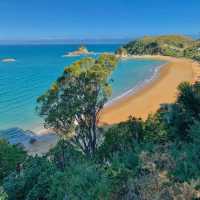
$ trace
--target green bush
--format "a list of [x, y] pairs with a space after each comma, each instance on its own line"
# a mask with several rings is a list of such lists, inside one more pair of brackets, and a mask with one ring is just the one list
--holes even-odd
[[178, 144], [174, 145], [175, 146], [171, 148], [171, 154], [176, 164], [174, 169], [170, 171], [170, 173], [175, 181], [182, 182], [190, 182], [190, 181], [199, 179], [200, 175], [200, 159], [199, 154], [200, 148], [198, 143], [198, 145], [194, 144], [193, 143], [189, 144], [182, 143], [181, 146], [179, 143], [179, 149], [177, 148]]
[[8, 195], [8, 199], [11, 200], [20, 200], [24, 199], [29, 200], [37, 200], [35, 199], [46, 200], [47, 196], [50, 191], [49, 189], [51, 184], [51, 179], [55, 172], [55, 167], [45, 158], [35, 157], [33, 158], [29, 158], [24, 164], [23, 169], [20, 173], [14, 172], [4, 179], [3, 187]]
[[189, 132], [190, 136], [192, 140], [192, 143], [196, 144], [200, 144], [200, 121], [195, 121], [193, 125], [190, 127]]
[[163, 47], [161, 51], [162, 53], [161, 54], [165, 56], [179, 57], [183, 56], [183, 51], [174, 47]]
[[0, 188], [0, 200], [7, 200], [8, 198], [7, 194], [5, 193], [3, 188], [1, 186]]
[[0, 140], [0, 185], [2, 182], [3, 178], [7, 176], [11, 172], [17, 168], [19, 168], [21, 163], [25, 160], [26, 156], [26, 154], [24, 150], [14, 145], [12, 145], [7, 142], [3, 140]]
[[66, 198], [67, 199], [79, 200], [80, 199], [95, 200], [100, 199], [108, 199], [109, 189], [110, 186], [108, 177], [105, 175], [104, 170], [101, 170], [96, 164], [88, 162], [82, 162], [84, 163], [79, 163], [71, 167], [67, 167], [64, 172], [60, 172], [56, 173], [52, 180], [52, 183], [50, 188], [50, 192], [48, 196], [48, 200], [58, 200]]
[[160, 111], [160, 113], [158, 112], [157, 114], [153, 115], [149, 115], [144, 124], [144, 138], [146, 142], [152, 143], [154, 142], [159, 143], [163, 143], [167, 141], [168, 137], [168, 127], [163, 119], [162, 113]]
[[99, 149], [98, 154], [101, 159], [100, 160], [108, 159], [112, 158], [113, 154], [120, 152], [124, 152], [128, 151], [133, 150], [136, 143], [138, 143], [142, 142], [144, 137], [143, 132], [143, 128], [144, 124], [141, 119], [131, 118], [126, 122], [122, 122], [117, 125], [112, 127], [107, 130], [104, 135], [104, 140], [102, 144]]

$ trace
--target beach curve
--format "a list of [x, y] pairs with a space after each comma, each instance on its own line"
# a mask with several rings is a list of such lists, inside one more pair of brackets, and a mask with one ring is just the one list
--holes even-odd
[[177, 94], [177, 87], [181, 82], [186, 81], [191, 83], [199, 80], [200, 76], [200, 64], [192, 60], [184, 58], [177, 58], [157, 55], [155, 56], [145, 55], [147, 56], [131, 56], [127, 58], [135, 59], [139, 58], [144, 59], [150, 59], [168, 61], [160, 70], [156, 78], [135, 93], [127, 95], [112, 103], [105, 107], [104, 108], [101, 114], [100, 120], [100, 124], [113, 124], [121, 122], [127, 120], [129, 116], [139, 117], [143, 119], [147, 118], [149, 114], [155, 113], [162, 103], [171, 103], [175, 101]]

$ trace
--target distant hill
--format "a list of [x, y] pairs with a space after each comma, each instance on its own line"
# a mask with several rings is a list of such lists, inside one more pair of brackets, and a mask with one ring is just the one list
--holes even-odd
[[[146, 36], [142, 38], [140, 38], [130, 42], [122, 47], [116, 51], [117, 54], [121, 54], [121, 52], [125, 53], [132, 55], [163, 55], [167, 56], [184, 57], [194, 58], [193, 57], [200, 59], [200, 50], [199, 52], [200, 45], [200, 41], [198, 40], [193, 40], [192, 38], [180, 35], [164, 35], [160, 36]], [[191, 56], [191, 52], [192, 50], [192, 54]]]

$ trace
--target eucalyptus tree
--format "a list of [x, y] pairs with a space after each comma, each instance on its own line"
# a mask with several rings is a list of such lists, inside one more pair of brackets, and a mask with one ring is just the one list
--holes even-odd
[[92, 157], [95, 153], [98, 143], [98, 123], [101, 111], [112, 91], [109, 78], [117, 63], [117, 59], [114, 55], [104, 54], [95, 59], [93, 58], [84, 58], [76, 62], [65, 68], [63, 73], [46, 93], [38, 98], [38, 104], [37, 108], [39, 112], [40, 116], [44, 117], [45, 122], [44, 127], [53, 129], [58, 134], [67, 138], [70, 142], [81, 150], [86, 156]]

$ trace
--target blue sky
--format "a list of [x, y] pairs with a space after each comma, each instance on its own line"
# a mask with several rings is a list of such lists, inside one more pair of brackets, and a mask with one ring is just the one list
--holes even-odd
[[0, 40], [31, 39], [62, 38], [128, 38], [151, 34], [179, 33], [188, 34], [198, 34], [200, 31], [200, 0], [0, 0]]

